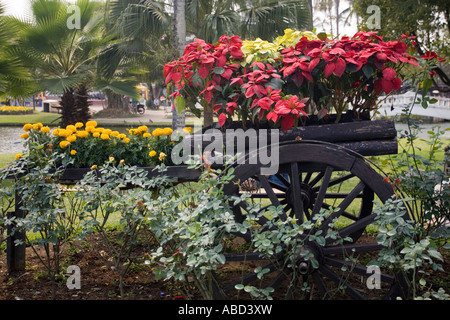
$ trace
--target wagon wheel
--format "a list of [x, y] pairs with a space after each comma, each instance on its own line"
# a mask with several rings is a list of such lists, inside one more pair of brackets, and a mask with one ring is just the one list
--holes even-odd
[[[249, 161], [236, 167], [234, 182], [226, 186], [224, 190], [227, 195], [237, 195], [253, 188], [250, 199], [232, 207], [236, 219], [241, 222], [245, 220], [250, 203], [260, 202], [262, 211], [281, 206], [283, 210], [277, 221], [284, 221], [290, 217], [295, 217], [297, 224], [308, 221], [314, 222], [326, 210], [328, 214], [321, 224], [314, 227], [312, 234], [331, 235], [331, 229], [338, 237], [323, 237], [320, 242], [302, 234], [297, 234], [301, 247], [294, 250], [288, 248], [268, 258], [249, 248], [238, 250], [234, 249], [226, 255], [226, 265], [215, 274], [215, 298], [238, 298], [236, 285], [252, 286], [262, 288], [273, 287], [272, 297], [286, 299], [388, 299], [400, 296], [403, 289], [393, 275], [382, 269], [379, 275], [380, 285], [374, 290], [368, 290], [367, 280], [373, 273], [365, 266], [382, 247], [374, 241], [368, 242], [361, 237], [366, 227], [374, 221], [373, 199], [384, 202], [394, 194], [392, 188], [362, 157], [346, 149], [329, 144], [311, 141], [300, 141], [279, 145], [280, 163], [277, 174], [269, 177], [260, 174], [262, 166]], [[245, 247], [252, 242], [251, 233], [237, 235], [227, 240]], [[267, 227], [268, 217], [263, 215], [255, 228]], [[263, 270], [267, 272], [261, 280], [255, 269]], [[277, 229], [277, 225], [270, 227]]]

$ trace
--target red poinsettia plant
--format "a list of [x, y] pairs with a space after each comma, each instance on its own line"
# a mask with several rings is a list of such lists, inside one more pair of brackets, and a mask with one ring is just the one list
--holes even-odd
[[179, 112], [187, 107], [196, 114], [200, 115], [200, 104], [204, 109], [205, 125], [211, 125], [214, 112], [221, 127], [225, 127], [234, 120], [240, 119], [245, 127], [247, 123], [258, 124], [265, 122], [271, 127], [287, 130], [297, 126], [309, 115], [315, 115], [320, 118], [331, 113], [336, 114], [336, 123], [344, 112], [350, 109], [357, 118], [376, 109], [378, 98], [383, 94], [388, 95], [401, 88], [404, 76], [402, 72], [406, 65], [420, 66], [416, 59], [408, 53], [408, 44], [414, 38], [403, 35], [396, 41], [385, 41], [375, 32], [360, 31], [350, 38], [345, 36], [337, 39], [303, 37], [294, 45], [287, 48], [280, 46], [276, 54], [262, 51], [255, 61], [249, 62], [242, 49], [243, 41], [237, 36], [222, 36], [216, 44], [210, 44], [200, 39], [196, 39], [186, 47], [182, 57], [165, 65], [164, 74], [168, 87], [173, 90], [174, 106]]

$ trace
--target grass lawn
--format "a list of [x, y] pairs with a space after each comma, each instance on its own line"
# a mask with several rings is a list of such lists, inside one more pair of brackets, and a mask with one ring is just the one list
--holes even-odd
[[0, 125], [22, 125], [26, 123], [42, 123], [45, 125], [57, 125], [59, 121], [60, 114], [44, 112], [36, 112], [36, 110], [33, 114], [19, 115], [0, 115]]
[[3, 168], [9, 163], [15, 159], [15, 154], [9, 153], [11, 154], [0, 154], [0, 169]]

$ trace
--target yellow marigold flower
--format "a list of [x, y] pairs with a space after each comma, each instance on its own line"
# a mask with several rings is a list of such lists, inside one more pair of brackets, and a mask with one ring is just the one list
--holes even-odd
[[123, 165], [124, 163], [125, 165], [125, 162], [123, 158], [122, 160], [120, 160], [119, 164]]
[[76, 135], [69, 135], [71, 136], [67, 137], [67, 141], [71, 142], [75, 142], [77, 138]]
[[23, 155], [22, 153], [17, 153], [15, 156], [15, 160], [19, 160]]
[[109, 140], [110, 138], [111, 137], [107, 134], [102, 133], [100, 137], [102, 140]]
[[22, 139], [26, 139], [29, 138], [29, 134], [28, 133], [25, 133], [21, 134], [20, 138]]
[[155, 128], [157, 129], [153, 130], [152, 135], [158, 137], [162, 135], [163, 133], [163, 129], [159, 128]]
[[101, 132], [104, 134], [110, 135], [112, 131], [111, 129], [105, 129]]
[[94, 138], [96, 138], [100, 137], [100, 133], [98, 132], [94, 132], [93, 135]]
[[81, 128], [85, 125], [83, 123], [79, 122], [78, 121], [75, 125], [76, 128]]
[[122, 140], [126, 143], [129, 143], [130, 141], [130, 139], [126, 137], [127, 138], [125, 138]]
[[39, 131], [42, 126], [42, 124], [38, 123], [36, 123], [32, 125], [32, 129], [38, 131]]
[[144, 138], [150, 138], [151, 136], [151, 134], [147, 132], [146, 131], [143, 135]]
[[55, 136], [59, 136], [59, 129], [58, 128], [54, 130], [53, 130], [52, 134]]
[[163, 129], [163, 134], [167, 136], [170, 136], [173, 132], [173, 130], [169, 127], [167, 127]]
[[114, 160], [115, 162], [115, 158], [111, 156], [109, 157], [109, 161], [113, 162]]
[[47, 126], [43, 126], [45, 127], [42, 127], [40, 131], [44, 133], [46, 133], [50, 132], [50, 128]]
[[77, 129], [74, 125], [68, 125], [67, 127], [66, 125], [66, 130], [71, 131], [73, 133], [74, 133], [78, 130]]
[[82, 138], [88, 138], [89, 134], [87, 131], [77, 131], [76, 134], [77, 137]]
[[154, 150], [153, 150], [149, 152], [149, 156], [152, 157], [156, 156], [157, 152]]
[[89, 126], [91, 126], [95, 128], [96, 126], [97, 128], [97, 124], [98, 125], [96, 121], [89, 121], [86, 123], [86, 127]]
[[92, 165], [90, 169], [93, 170], [97, 169], [97, 165]]
[[59, 137], [63, 137], [66, 138], [68, 137], [73, 133], [69, 130], [63, 129], [59, 129], [58, 132]]
[[184, 127], [183, 130], [183, 132], [190, 134], [191, 134], [192, 130], [192, 128], [190, 127]]
[[71, 149], [70, 154], [74, 156], [75, 154], [76, 156], [77, 151], [76, 150], [72, 150]]
[[91, 132], [96, 128], [93, 126], [86, 126], [85, 129], [85, 131], [90, 132]]
[[120, 133], [117, 131], [113, 131], [109, 134], [112, 136], [118, 137]]
[[139, 126], [138, 129], [141, 133], [145, 133], [148, 132], [148, 127], [144, 125], [143, 126]]
[[70, 142], [68, 141], [61, 141], [59, 145], [61, 149], [65, 149], [69, 144], [70, 146]]
[[162, 161], [163, 161], [163, 160], [166, 156], [166, 154], [162, 152], [161, 152], [159, 156], [159, 160]]
[[126, 135], [122, 133], [123, 134], [119, 134], [117, 137], [120, 139], [122, 139], [126, 138]]
[[23, 130], [27, 132], [31, 130], [32, 128], [32, 124], [28, 123], [23, 126]]

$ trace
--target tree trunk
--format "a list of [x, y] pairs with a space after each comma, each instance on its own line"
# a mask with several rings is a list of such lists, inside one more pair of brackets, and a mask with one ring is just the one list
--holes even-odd
[[336, 36], [339, 36], [339, 19], [340, 21], [339, 10], [340, 0], [335, 0], [335, 4], [336, 20]]
[[75, 118], [74, 120], [77, 122], [81, 122], [85, 124], [90, 118], [89, 108], [91, 104], [88, 100], [89, 99], [88, 90], [84, 83], [82, 84], [75, 90], [74, 95], [75, 109], [76, 113]]
[[74, 90], [72, 89], [68, 89], [63, 93], [60, 104], [62, 108], [62, 111], [61, 126], [64, 127], [71, 124], [75, 124], [74, 118], [75, 114], [75, 107]]
[[[186, 21], [185, 10], [186, 0], [174, 0], [174, 25], [175, 45], [181, 57], [183, 55], [186, 42]], [[185, 126], [185, 113], [183, 110], [183, 114], [179, 115], [178, 114], [175, 108], [173, 108], [172, 117], [172, 126], [174, 130]]]
[[107, 109], [111, 109], [123, 112], [129, 112], [129, 108], [125, 108], [125, 105], [123, 101], [123, 97], [119, 94], [117, 94], [109, 90], [105, 90], [105, 93], [107, 97]]

